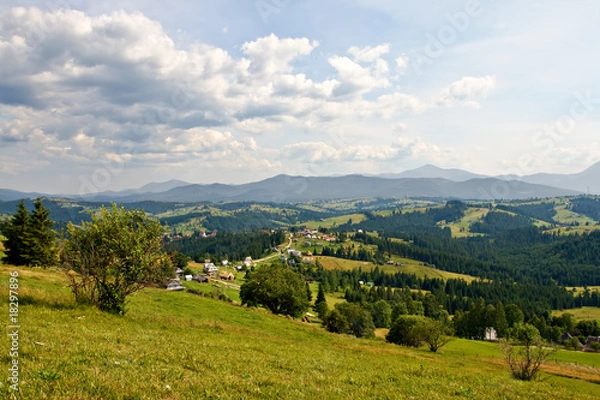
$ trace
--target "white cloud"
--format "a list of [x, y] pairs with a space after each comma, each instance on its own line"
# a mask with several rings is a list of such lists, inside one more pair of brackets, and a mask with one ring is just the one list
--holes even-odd
[[[196, 42], [184, 47], [177, 45], [160, 23], [140, 13], [115, 12], [96, 16], [73, 10], [44, 11], [33, 8], [16, 8], [0, 13], [0, 76], [0, 155], [5, 165], [21, 165], [19, 159], [30, 153], [32, 166], [60, 162], [71, 165], [71, 169], [106, 162], [158, 167], [162, 163], [183, 168], [198, 162], [211, 163], [226, 160], [227, 168], [279, 168], [285, 161], [280, 152], [292, 159], [310, 162], [386, 162], [407, 152], [399, 147], [354, 144], [343, 148], [321, 142], [320, 133], [349, 120], [366, 126], [380, 118], [392, 119], [420, 113], [436, 105], [391, 86], [390, 66], [384, 58], [390, 51], [390, 44], [349, 48], [346, 56], [329, 53], [326, 73], [313, 73], [311, 59], [319, 43], [308, 38], [280, 38], [273, 34], [243, 43], [235, 53], [214, 45]], [[485, 97], [495, 86], [495, 77], [463, 78], [442, 91], [436, 104], [470, 103]], [[290, 145], [294, 138], [282, 139], [299, 131], [311, 132], [315, 137]], [[246, 134], [269, 136], [275, 142], [262, 146]], [[401, 56], [395, 60], [396, 73], [406, 67], [407, 60]]]
[[480, 106], [476, 99], [486, 98], [491, 91], [496, 87], [496, 77], [490, 75], [483, 77], [464, 77], [458, 81], [455, 82], [441, 92], [437, 99], [438, 104], [449, 106], [456, 102], [460, 102], [476, 108]]
[[368, 46], [361, 48], [355, 46], [348, 48], [348, 53], [352, 55], [355, 61], [360, 62], [373, 62], [379, 59], [390, 51], [390, 44], [383, 44], [374, 47]]
[[290, 72], [293, 68], [289, 63], [298, 57], [310, 54], [314, 48], [318, 46], [318, 41], [310, 41], [306, 38], [301, 38], [297, 39], [293, 38], [280, 39], [273, 34], [269, 36], [257, 39], [256, 41], [244, 43], [242, 47], [242, 52], [248, 56], [250, 60], [249, 70], [255, 73], [269, 75], [285, 72]]

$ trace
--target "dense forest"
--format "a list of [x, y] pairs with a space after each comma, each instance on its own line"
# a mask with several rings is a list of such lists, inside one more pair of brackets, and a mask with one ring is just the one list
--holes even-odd
[[277, 246], [285, 241], [285, 234], [280, 231], [272, 232], [255, 231], [253, 232], [224, 232], [212, 237], [190, 237], [166, 242], [164, 246], [166, 250], [172, 252], [176, 251], [184, 254], [190, 257], [197, 262], [202, 262], [206, 258], [241, 260], [248, 256], [257, 259], [269, 253], [273, 247]]
[[571, 199], [572, 211], [588, 216], [592, 219], [600, 222], [600, 198], [582, 197], [579, 197]]
[[[390, 216], [378, 216], [368, 215], [368, 219], [360, 224], [361, 229], [378, 232], [378, 236], [356, 232], [354, 239], [365, 244], [377, 246], [378, 251], [370, 260], [379, 262], [387, 256], [396, 255], [422, 261], [444, 270], [487, 278], [543, 285], [562, 285], [569, 286], [600, 285], [600, 270], [598, 266], [600, 242], [600, 234], [596, 232], [570, 235], [561, 235], [547, 232], [533, 225], [529, 216], [490, 211], [482, 221], [471, 224], [471, 230], [486, 235], [452, 239], [450, 229], [438, 227], [438, 223], [460, 219], [464, 213], [465, 205], [454, 200], [443, 207], [430, 208], [422, 212], [403, 213], [395, 212]], [[526, 213], [541, 215], [543, 207], [528, 208], [525, 204], [513, 208], [520, 209], [525, 206]], [[335, 229], [341, 232], [357, 227], [343, 224]], [[391, 241], [391, 238], [401, 238], [406, 242]], [[353, 258], [345, 254], [341, 254], [346, 258]], [[329, 255], [340, 256], [338, 252]]]

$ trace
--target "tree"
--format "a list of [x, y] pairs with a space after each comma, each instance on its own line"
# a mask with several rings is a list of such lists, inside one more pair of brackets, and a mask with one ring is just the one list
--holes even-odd
[[242, 303], [252, 306], [262, 305], [275, 314], [286, 314], [296, 318], [299, 317], [307, 311], [309, 303], [307, 297], [305, 282], [302, 276], [296, 273], [290, 269], [278, 263], [274, 263], [257, 269], [256, 271], [249, 273], [245, 283], [241, 286], [240, 295]]
[[329, 332], [341, 334], [345, 334], [349, 332], [350, 328], [348, 321], [340, 312], [336, 307], [323, 317], [323, 322], [325, 327]]
[[326, 300], [323, 284], [319, 281], [318, 287], [318, 291], [314, 306], [314, 308], [318, 315], [323, 320], [327, 314], [329, 310]]
[[24, 201], [19, 202], [15, 215], [6, 223], [2, 227], [2, 232], [6, 237], [7, 257], [6, 261], [11, 264], [18, 265], [45, 266], [55, 265], [56, 261], [55, 237], [55, 233], [52, 229], [53, 221], [49, 219], [49, 211], [43, 206], [41, 198], [37, 198], [34, 204], [34, 209], [30, 215], [26, 209]]
[[513, 376], [518, 379], [527, 381], [535, 379], [536, 376], [545, 360], [556, 350], [542, 339], [539, 332], [535, 326], [529, 324], [517, 323], [509, 331], [509, 340], [502, 340], [500, 343], [502, 349], [507, 363]]
[[452, 338], [452, 330], [444, 321], [438, 320], [434, 320], [429, 318], [425, 318], [420, 320], [413, 329], [414, 330], [413, 335], [419, 338], [428, 345], [430, 351], [435, 352], [439, 349], [447, 344]]
[[391, 317], [392, 311], [391, 307], [387, 301], [383, 300], [379, 300], [371, 305], [370, 309], [373, 321], [376, 328], [389, 328], [391, 323]]
[[345, 302], [337, 304], [335, 307], [348, 322], [349, 328], [349, 332], [353, 334], [357, 337], [370, 337], [374, 336], [375, 327], [370, 313], [357, 304]]
[[498, 337], [505, 337], [507, 333], [508, 328], [508, 324], [504, 307], [502, 302], [498, 302], [496, 306], [495, 324], [492, 326], [496, 329]]
[[41, 198], [37, 198], [34, 204], [34, 209], [30, 216], [29, 223], [30, 246], [26, 255], [28, 265], [41, 266], [51, 266], [56, 264], [57, 258], [57, 254], [55, 246], [55, 241], [56, 235], [52, 228], [54, 224], [49, 218], [50, 212], [43, 206]]
[[16, 212], [9, 221], [3, 224], [2, 228], [2, 232], [6, 239], [5, 245], [6, 249], [6, 262], [15, 265], [26, 265], [26, 259], [25, 254], [31, 240], [28, 229], [30, 216], [25, 207], [24, 201], [22, 200], [18, 203]]
[[305, 282], [306, 289], [306, 293], [307, 299], [309, 303], [312, 301], [313, 296], [312, 291], [308, 283], [309, 282]]
[[110, 209], [102, 208], [98, 216], [92, 215], [92, 222], [83, 222], [79, 228], [70, 223], [67, 228], [68, 237], [65, 241], [61, 254], [62, 264], [70, 280], [70, 286], [78, 302], [92, 303], [101, 310], [120, 315], [124, 314], [126, 296], [151, 284], [164, 283], [165, 279], [172, 274], [171, 260], [167, 254], [161, 251], [163, 228], [157, 220], [146, 216], [143, 210], [126, 210], [113, 204]]
[[524, 316], [521, 310], [516, 304], [510, 304], [505, 307], [505, 311], [507, 323], [509, 328], [512, 328], [516, 324], [524, 322]]
[[423, 321], [427, 317], [411, 315], [400, 315], [392, 324], [390, 330], [386, 336], [388, 342], [406, 346], [419, 347], [423, 340], [418, 331], [414, 329], [417, 325]]

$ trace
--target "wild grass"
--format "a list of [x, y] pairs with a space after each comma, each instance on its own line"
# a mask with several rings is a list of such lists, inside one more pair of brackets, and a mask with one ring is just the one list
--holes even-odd
[[[19, 290], [33, 301], [19, 305], [19, 322], [21, 326], [19, 341], [20, 391], [18, 398], [31, 399], [394, 399], [402, 398], [429, 399], [465, 398], [474, 399], [597, 399], [598, 386], [580, 378], [568, 378], [547, 372], [540, 381], [526, 383], [514, 380], [500, 360], [495, 357], [497, 349], [494, 345], [464, 340], [453, 341], [438, 354], [387, 344], [382, 339], [367, 340], [327, 333], [319, 326], [272, 315], [263, 310], [245, 308], [183, 292], [169, 292], [159, 289], [146, 289], [131, 296], [127, 305], [128, 313], [122, 317], [105, 314], [91, 307], [74, 304], [62, 275], [56, 271], [19, 268]], [[8, 273], [16, 267], [0, 266], [0, 302], [3, 315], [8, 316]], [[8, 340], [2, 340], [0, 363], [8, 366]], [[3, 376], [0, 391], [5, 398], [11, 398]], [[571, 362], [559, 362], [562, 375], [568, 374]]]

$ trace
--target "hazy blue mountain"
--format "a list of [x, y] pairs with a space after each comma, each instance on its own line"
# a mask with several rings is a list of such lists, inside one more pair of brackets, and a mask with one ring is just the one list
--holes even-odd
[[[156, 183], [150, 183], [139, 188], [115, 192], [108, 191], [80, 196], [64, 196], [92, 201], [107, 202], [111, 201], [127, 203], [146, 200], [166, 202], [240, 201], [277, 202], [301, 202], [311, 200], [321, 200], [347, 198], [399, 197], [431, 197], [481, 200], [504, 199], [521, 199], [576, 195], [587, 192], [600, 193], [600, 162], [582, 172], [575, 174], [538, 174], [521, 177], [509, 176], [489, 177], [457, 169], [445, 169], [430, 165], [398, 174], [389, 174], [378, 176], [353, 175], [325, 177], [307, 177], [280, 175], [257, 182], [238, 185], [214, 184], [191, 184], [178, 180]], [[9, 201], [24, 198], [44, 196], [38, 193], [24, 193], [6, 189], [0, 189], [0, 201]]]
[[[579, 192], [517, 181], [506, 181], [493, 178], [473, 179], [462, 182], [454, 182], [446, 179], [434, 178], [410, 178], [390, 179], [357, 175], [351, 175], [340, 177], [296, 177], [285, 175], [280, 175], [262, 181], [240, 185], [224, 185], [220, 184], [204, 185], [190, 185], [177, 187], [166, 192], [140, 195], [146, 200], [191, 202], [208, 201], [224, 201], [295, 202], [347, 198], [400, 197], [433, 197], [481, 200], [504, 199], [519, 199], [573, 195], [579, 194]], [[141, 197], [133, 196], [129, 200], [141, 200]]]
[[598, 162], [582, 172], [571, 174], [557, 174], [539, 173], [525, 176], [518, 179], [528, 183], [532, 183], [557, 187], [573, 190], [586, 193], [600, 194], [600, 162]]
[[489, 176], [469, 172], [464, 170], [452, 168], [442, 168], [429, 164], [428, 164], [421, 167], [414, 169], [392, 174], [385, 174], [377, 175], [378, 177], [395, 179], [400, 178], [441, 178], [458, 182], [465, 181], [472, 179], [486, 178]]
[[115, 200], [122, 201], [123, 198], [131, 198], [137, 195], [141, 195], [149, 193], [156, 193], [165, 192], [171, 189], [182, 186], [190, 185], [190, 183], [183, 181], [174, 179], [164, 182], [151, 182], [137, 189], [128, 189], [120, 191], [105, 191], [96, 193], [92, 193], [79, 196], [65, 196], [68, 197], [75, 197], [84, 199], [88, 201], [108, 201]]
[[174, 179], [164, 182], [152, 182], [145, 185], [134, 191], [137, 193], [157, 193], [167, 191], [174, 188], [182, 186], [190, 185], [190, 183], [183, 181]]
[[42, 197], [47, 196], [41, 193], [29, 192], [22, 192], [9, 189], [0, 189], [0, 201], [6, 202], [11, 201], [22, 199]]

